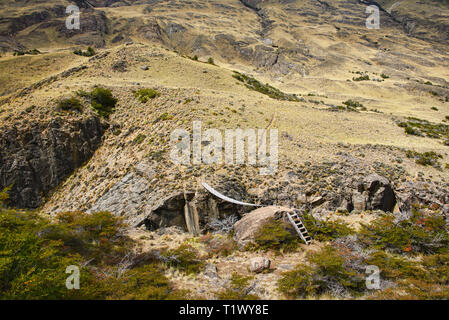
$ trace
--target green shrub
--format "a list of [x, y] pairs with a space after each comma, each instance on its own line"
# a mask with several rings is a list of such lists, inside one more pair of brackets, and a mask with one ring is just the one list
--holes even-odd
[[79, 50], [79, 49], [74, 51], [73, 53], [77, 55], [88, 57], [94, 56], [96, 54], [95, 50], [91, 47], [89, 46], [86, 51]]
[[414, 208], [412, 218], [395, 223], [395, 216], [392, 214], [387, 214], [374, 220], [370, 225], [363, 225], [359, 235], [361, 242], [370, 247], [383, 250], [387, 249], [393, 252], [414, 254], [419, 253], [434, 254], [448, 252], [449, 236], [446, 230], [445, 221], [444, 217], [439, 215], [431, 216], [427, 216]]
[[309, 213], [305, 212], [302, 217], [305, 226], [309, 234], [314, 240], [321, 241], [329, 241], [355, 233], [355, 231], [344, 223], [339, 220], [333, 221], [326, 220], [322, 221], [316, 219]]
[[284, 222], [271, 218], [257, 231], [254, 237], [254, 243], [250, 244], [247, 249], [250, 250], [264, 250], [262, 251], [273, 250], [285, 252], [295, 251], [300, 241], [297, 235], [290, 232], [285, 229], [286, 224]]
[[383, 73], [380, 75], [383, 79], [388, 79], [389, 77], [389, 76]]
[[365, 261], [369, 265], [374, 265], [379, 267], [381, 272], [380, 276], [384, 279], [393, 280], [403, 279], [408, 278], [426, 278], [425, 270], [421, 268], [414, 262], [397, 255], [389, 254], [383, 251], [377, 251], [370, 254], [370, 257]]
[[252, 90], [257, 91], [270, 97], [274, 99], [280, 100], [295, 101], [302, 101], [294, 94], [287, 94], [282, 92], [278, 89], [273, 87], [268, 84], [263, 84], [259, 81], [254, 78], [244, 74], [234, 71], [233, 77], [239, 81], [244, 83], [246, 87]]
[[433, 123], [426, 120], [415, 118], [409, 117], [407, 122], [402, 122], [398, 123], [398, 125], [405, 128], [407, 133], [416, 135], [421, 136], [426, 136], [430, 138], [439, 139], [449, 139], [449, 125], [441, 123]]
[[370, 77], [367, 75], [363, 75], [359, 77], [355, 77], [354, 76], [353, 81], [365, 81], [370, 80]]
[[[174, 290], [164, 274], [162, 265], [158, 264], [157, 259], [141, 257], [129, 258], [136, 243], [122, 232], [125, 226], [120, 219], [106, 212], [87, 214], [79, 212], [70, 212], [59, 214], [53, 222], [34, 212], [0, 208], [0, 299], [182, 299], [187, 292]], [[67, 290], [66, 285], [67, 274], [65, 269], [71, 265], [80, 266], [80, 290]], [[123, 261], [127, 261], [128, 267], [124, 269], [120, 267]]]
[[61, 99], [58, 103], [58, 108], [64, 111], [75, 111], [82, 112], [83, 110], [83, 108], [80, 100], [74, 97], [70, 97], [72, 98], [67, 98]]
[[438, 108], [436, 107], [431, 107], [431, 110], [438, 111]]
[[141, 89], [137, 90], [134, 94], [135, 96], [140, 102], [145, 103], [149, 100], [157, 97], [160, 96], [160, 93], [154, 89], [144, 88], [146, 89]]
[[356, 110], [360, 108], [362, 110], [366, 110], [366, 108], [361, 103], [350, 99], [342, 103], [349, 109]]
[[163, 113], [157, 118], [152, 122], [155, 123], [156, 123], [160, 121], [164, 121], [173, 119], [173, 116], [169, 114], [164, 112], [165, 113]]
[[[93, 270], [86, 267], [80, 267], [82, 290], [66, 290], [65, 281], [68, 276], [65, 272], [67, 265], [81, 265], [85, 261], [91, 260], [97, 265], [101, 265], [105, 256], [113, 257], [116, 250], [114, 246], [118, 243], [111, 239], [107, 241], [114, 243], [109, 246], [101, 242], [93, 243], [93, 240], [99, 240], [99, 235], [106, 230], [105, 237], [109, 236], [107, 219], [104, 214], [94, 215], [86, 222], [79, 217], [71, 216], [77, 221], [65, 222], [63, 218], [58, 224], [52, 223], [35, 213], [9, 209], [0, 211], [0, 250], [2, 258], [0, 262], [0, 297], [6, 299], [58, 299], [79, 298], [86, 299], [101, 298], [102, 294], [100, 290], [99, 280], [94, 274]], [[126, 250], [126, 246], [122, 249]]]
[[416, 163], [425, 166], [431, 165], [429, 166], [439, 167], [439, 162], [438, 160], [444, 158], [439, 154], [433, 151], [429, 152], [420, 153], [415, 151], [409, 150], [405, 152], [408, 159], [409, 158], [414, 159]]
[[[317, 252], [309, 252], [306, 257], [310, 265], [298, 265], [294, 270], [283, 273], [282, 277], [278, 282], [278, 287], [281, 292], [291, 298], [299, 298], [324, 294], [339, 295], [347, 292], [353, 295], [359, 295], [365, 290], [365, 275], [347, 266], [344, 258], [337, 249], [330, 246], [326, 246]], [[335, 292], [335, 288], [340, 288], [342, 292]]]
[[9, 198], [9, 192], [11, 188], [11, 186], [9, 187], [7, 187], [0, 191], [0, 208], [5, 205], [6, 205], [6, 203]]
[[448, 300], [449, 296], [449, 266], [448, 268], [449, 257], [447, 253], [427, 256], [423, 256], [421, 264], [415, 261], [411, 261], [399, 256], [395, 256], [384, 252], [375, 252], [366, 262], [372, 264], [379, 266], [381, 271], [381, 277], [395, 282], [395, 285], [382, 291], [377, 291], [373, 298], [378, 299], [416, 299], [420, 300], [429, 299], [431, 300], [440, 299]]
[[208, 63], [212, 65], [215, 65], [214, 61], [215, 60], [211, 57], [208, 58]]
[[201, 259], [198, 252], [191, 246], [186, 244], [183, 244], [176, 249], [167, 251], [163, 254], [167, 259], [167, 265], [168, 265], [188, 274], [196, 274], [200, 272], [204, 268], [205, 264]]
[[112, 92], [108, 89], [99, 87], [94, 89], [90, 94], [91, 100], [91, 106], [101, 117], [108, 118], [110, 114], [114, 112], [116, 104], [118, 100], [112, 96]]
[[139, 134], [133, 141], [133, 143], [137, 145], [138, 144], [142, 143], [145, 139], [146, 137], [147, 136], [143, 134]]
[[230, 287], [222, 291], [218, 295], [218, 299], [223, 300], [257, 300], [260, 298], [257, 296], [252, 294], [248, 294], [246, 291], [249, 285], [249, 282], [255, 277], [249, 276], [242, 276], [235, 272], [231, 275], [230, 283]]
[[18, 50], [14, 51], [13, 55], [15, 56], [30, 55], [34, 55], [41, 54], [41, 52], [37, 49], [31, 49], [33, 50], [24, 51]]
[[411, 127], [407, 126], [405, 126], [405, 133], [411, 135], [421, 136], [420, 132], [417, 130]]
[[107, 298], [110, 299], [137, 300], [154, 300], [177, 299], [183, 299], [186, 292], [182, 292], [174, 289], [165, 275], [163, 269], [159, 266], [154, 264], [150, 264], [144, 266], [129, 270], [121, 277], [118, 279], [111, 279], [107, 288]]

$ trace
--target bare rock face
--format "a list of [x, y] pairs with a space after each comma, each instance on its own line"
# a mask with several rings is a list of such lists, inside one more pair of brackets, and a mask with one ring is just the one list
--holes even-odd
[[358, 186], [358, 191], [353, 194], [352, 199], [354, 205], [354, 209], [361, 210], [381, 210], [385, 212], [392, 212], [396, 204], [396, 197], [394, 192], [388, 179], [377, 174], [372, 174], [364, 178], [364, 179]]
[[252, 211], [244, 215], [241, 220], [235, 223], [234, 228], [234, 240], [238, 243], [239, 248], [243, 248], [251, 242], [254, 238], [258, 230], [266, 223], [273, 218], [280, 221], [284, 216], [285, 212], [293, 212], [293, 209], [282, 207], [267, 206], [269, 207], [263, 207]]
[[249, 264], [249, 268], [251, 272], [259, 273], [262, 272], [262, 271], [270, 268], [271, 261], [267, 258], [263, 257], [256, 257], [251, 259]]
[[22, 208], [36, 208], [42, 204], [42, 197], [49, 191], [57, 186], [75, 170], [90, 158], [102, 142], [102, 138], [107, 126], [96, 116], [91, 116], [83, 119], [73, 120], [65, 120], [57, 118], [47, 123], [35, 122], [19, 128], [15, 126], [0, 132], [0, 189], [11, 186], [10, 199], [12, 205]]

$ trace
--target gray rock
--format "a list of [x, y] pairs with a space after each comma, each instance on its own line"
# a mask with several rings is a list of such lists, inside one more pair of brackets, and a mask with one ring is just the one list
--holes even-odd
[[365, 200], [366, 210], [381, 210], [385, 212], [393, 212], [396, 202], [396, 197], [390, 183], [386, 178], [374, 173], [364, 178], [362, 182], [358, 186], [358, 193], [355, 197], [353, 196], [356, 200], [358, 208], [354, 203], [354, 208], [359, 210], [363, 207], [362, 200], [364, 196]]
[[267, 258], [263, 257], [257, 257], [250, 259], [249, 266], [250, 271], [253, 272], [258, 273], [270, 268], [271, 261]]
[[204, 275], [209, 278], [214, 279], [220, 278], [218, 274], [217, 267], [213, 264], [210, 263], [206, 265], [204, 271]]
[[354, 209], [355, 210], [361, 211], [365, 211], [366, 209], [366, 197], [358, 192], [354, 192], [354, 193], [352, 196], [352, 201]]

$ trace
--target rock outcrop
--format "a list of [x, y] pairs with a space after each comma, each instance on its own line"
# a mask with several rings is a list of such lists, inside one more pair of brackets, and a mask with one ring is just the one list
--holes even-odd
[[36, 208], [42, 204], [44, 195], [57, 186], [75, 170], [88, 160], [102, 143], [102, 137], [107, 127], [97, 116], [91, 116], [75, 120], [69, 120], [57, 118], [47, 122], [32, 122], [23, 127], [14, 126], [10, 128], [3, 129], [0, 133], [0, 189], [11, 186], [10, 195], [11, 205], [23, 208]]
[[352, 198], [354, 207], [359, 210], [381, 210], [385, 212], [392, 212], [396, 204], [396, 197], [394, 192], [388, 179], [377, 174], [372, 174], [364, 178], [364, 179], [358, 186], [358, 190], [354, 193]]

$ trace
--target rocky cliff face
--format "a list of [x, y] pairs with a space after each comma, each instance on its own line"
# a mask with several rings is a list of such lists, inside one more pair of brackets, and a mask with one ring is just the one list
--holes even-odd
[[59, 118], [54, 119], [46, 123], [38, 122], [32, 122], [23, 127], [14, 126], [3, 130], [0, 134], [0, 188], [11, 186], [10, 195], [11, 204], [18, 207], [27, 208], [35, 208], [41, 205], [45, 194], [54, 188], [92, 156], [96, 149], [100, 146], [106, 126], [97, 116], [89, 116], [89, 117], [72, 121]]

